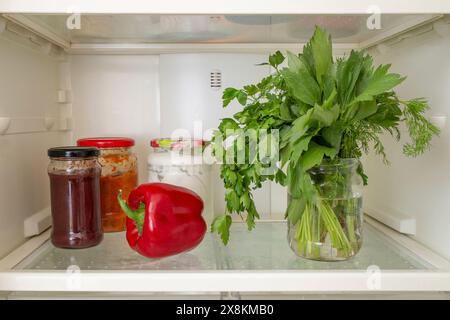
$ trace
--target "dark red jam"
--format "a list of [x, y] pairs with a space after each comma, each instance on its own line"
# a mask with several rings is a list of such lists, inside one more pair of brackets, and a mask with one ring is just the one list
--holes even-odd
[[[100, 193], [100, 182], [101, 168], [95, 157], [86, 158], [78, 157], [74, 157], [73, 153], [71, 158], [63, 157], [52, 157], [51, 148], [49, 152], [51, 159], [48, 172], [50, 177], [51, 199], [51, 205], [53, 225], [51, 240], [56, 247], [67, 248], [85, 248], [97, 245], [101, 242], [103, 235], [101, 216]], [[92, 155], [90, 152], [86, 155]]]

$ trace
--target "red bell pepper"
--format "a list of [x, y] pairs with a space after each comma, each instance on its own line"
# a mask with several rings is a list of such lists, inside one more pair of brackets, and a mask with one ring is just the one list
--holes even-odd
[[120, 191], [118, 198], [121, 207], [127, 216], [127, 231], [126, 235], [129, 246], [142, 255], [151, 258], [160, 258], [180, 253], [196, 247], [202, 240], [206, 231], [206, 224], [201, 214], [203, 209], [203, 201], [197, 194], [190, 190], [185, 188], [163, 183], [147, 183], [135, 188], [128, 197], [128, 203], [123, 199]]

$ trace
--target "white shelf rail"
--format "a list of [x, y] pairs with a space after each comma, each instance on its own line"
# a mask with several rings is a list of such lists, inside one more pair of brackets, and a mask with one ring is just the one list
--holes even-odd
[[34, 33], [60, 47], [67, 50], [70, 46], [70, 42], [60, 36], [55, 32], [36, 23], [32, 20], [25, 16], [20, 14], [13, 14], [11, 15], [5, 14], [4, 17], [22, 27]]
[[[277, 50], [299, 52], [303, 47], [305, 43], [213, 43], [131, 43], [73, 43], [67, 51], [71, 54], [157, 54], [180, 53], [271, 53]], [[343, 54], [353, 49], [358, 49], [357, 44], [347, 43], [333, 44], [333, 52], [336, 54]]]
[[100, 272], [90, 271], [76, 273], [66, 272], [0, 272], [0, 291], [74, 292], [177, 292], [181, 293], [200, 292], [365, 292], [423, 292], [450, 291], [450, 272], [415, 272], [385, 271], [375, 274], [364, 271], [303, 271], [299, 272], [291, 271], [276, 272], [254, 271], [170, 272], [159, 271], [133, 272], [104, 271]]
[[392, 209], [386, 210], [378, 210], [374, 208], [369, 207], [365, 207], [364, 211], [366, 214], [379, 221], [397, 231], [404, 234], [412, 235], [416, 235], [416, 219], [414, 218]]

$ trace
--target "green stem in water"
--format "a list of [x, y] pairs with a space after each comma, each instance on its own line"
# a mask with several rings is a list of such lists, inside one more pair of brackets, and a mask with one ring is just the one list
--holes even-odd
[[298, 251], [308, 257], [313, 258], [320, 258], [320, 248], [317, 244], [322, 241], [323, 236], [329, 235], [333, 246], [335, 248], [342, 251], [344, 255], [349, 256], [353, 249], [351, 244], [335, 213], [328, 202], [325, 200], [319, 200], [315, 206], [307, 204], [300, 220], [297, 224], [295, 238], [298, 242]]
[[349, 240], [353, 245], [356, 241], [356, 236], [354, 228], [355, 228], [355, 215], [354, 217], [355, 211], [355, 204], [354, 199], [350, 199], [348, 200], [347, 201], [347, 208], [345, 216], [347, 233], [348, 235]]
[[298, 251], [308, 257], [313, 258], [320, 258], [320, 247], [317, 245], [320, 240], [321, 233], [320, 228], [320, 218], [316, 216], [317, 212], [314, 212], [314, 208], [307, 204], [306, 205], [304, 211], [300, 220], [298, 224], [295, 237], [296, 237], [298, 247]]
[[348, 232], [349, 241], [353, 244], [357, 242], [355, 231], [355, 216], [351, 214], [347, 214], [346, 216], [347, 234]]
[[335, 213], [329, 204], [327, 200], [321, 200], [319, 204], [319, 209], [321, 212], [324, 219], [325, 227], [329, 234], [333, 245], [337, 249], [341, 249], [345, 255], [349, 255], [352, 251], [352, 247], [338, 219]]

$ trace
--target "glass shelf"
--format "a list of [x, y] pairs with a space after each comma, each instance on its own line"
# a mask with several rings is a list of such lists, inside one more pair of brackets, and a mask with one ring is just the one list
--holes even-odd
[[298, 50], [310, 37], [316, 25], [326, 28], [332, 36], [336, 51], [342, 54], [351, 49], [365, 49], [376, 45], [386, 40], [394, 38], [426, 24], [431, 23], [443, 17], [432, 10], [433, 14], [410, 12], [406, 10], [403, 14], [383, 12], [381, 28], [367, 27], [373, 18], [363, 10], [362, 14], [339, 12], [306, 14], [302, 5], [302, 12], [294, 12], [288, 9], [289, 14], [237, 14], [121, 14], [85, 13], [80, 20], [80, 28], [76, 27], [68, 29], [67, 24], [73, 24], [74, 15], [65, 13], [35, 14], [5, 13], [4, 17], [64, 49], [70, 54], [103, 53], [150, 53], [155, 54], [180, 52], [242, 52], [242, 51], [267, 53], [276, 50]]
[[208, 233], [201, 245], [189, 252], [175, 256], [156, 260], [148, 259], [141, 256], [128, 247], [124, 233], [105, 234], [105, 238], [99, 246], [87, 249], [75, 250], [62, 249], [56, 248], [48, 241], [14, 268], [17, 270], [48, 271], [59, 270], [66, 270], [71, 266], [78, 266], [81, 270], [98, 271], [125, 270], [130, 271], [160, 270], [165, 271], [208, 271], [235, 270], [256, 271], [335, 270], [365, 270], [370, 266], [376, 266], [382, 270], [432, 270], [433, 267], [379, 232], [369, 224], [365, 224], [363, 247], [357, 256], [345, 262], [322, 262], [306, 260], [295, 256], [288, 246], [286, 238], [286, 224], [282, 222], [266, 222], [257, 224], [254, 230], [249, 232], [244, 223], [233, 223], [230, 241], [227, 247], [223, 246], [216, 235]]
[[330, 31], [336, 43], [358, 43], [379, 35], [385, 31], [421, 19], [425, 15], [389, 14], [383, 14], [383, 28], [379, 30], [368, 30], [367, 25], [368, 15], [243, 15], [93, 15], [83, 14], [82, 19], [82, 28], [70, 30], [66, 26], [69, 15], [56, 15], [24, 15], [35, 24], [58, 35], [70, 43], [191, 43], [199, 42], [220, 43], [301, 43], [307, 41], [313, 32], [315, 25], [320, 25]]
[[104, 239], [100, 245], [91, 248], [74, 250], [55, 248], [49, 240], [40, 248], [19, 265], [17, 269], [30, 270], [65, 270], [72, 266], [77, 266], [82, 270], [216, 270], [216, 266], [213, 237], [207, 233], [203, 242], [193, 250], [182, 254], [162, 259], [151, 259], [141, 256], [129, 247], [124, 232], [118, 233], [109, 233], [104, 235]]
[[371, 266], [376, 266], [383, 270], [420, 270], [433, 268], [428, 263], [409, 253], [388, 239], [370, 225], [366, 223], [364, 227], [364, 236], [362, 249], [355, 257], [346, 261], [336, 262], [325, 262], [308, 260], [296, 256], [291, 250], [288, 245], [286, 233], [287, 226], [283, 223], [260, 223], [253, 232], [248, 232], [243, 224], [234, 227], [229, 245], [221, 248], [226, 262], [225, 269], [248, 270], [365, 270]]

